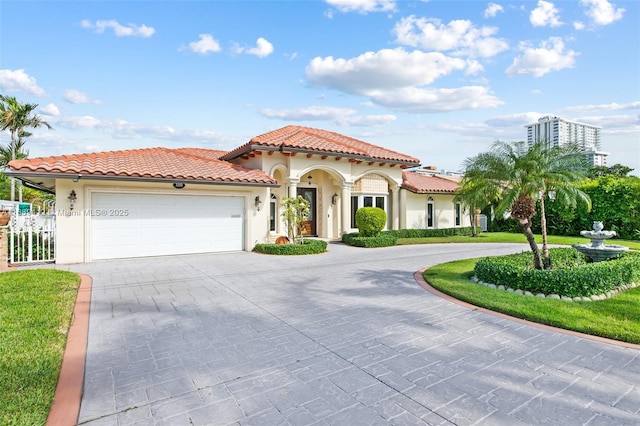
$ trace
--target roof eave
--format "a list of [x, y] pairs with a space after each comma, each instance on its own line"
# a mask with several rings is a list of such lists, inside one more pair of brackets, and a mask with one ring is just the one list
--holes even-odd
[[24, 181], [31, 177], [35, 177], [61, 179], [71, 179], [75, 181], [81, 180], [106, 180], [155, 183], [177, 183], [209, 185], [237, 186], [260, 187], [280, 187], [281, 185], [277, 183], [239, 181], [213, 180], [201, 180], [178, 178], [160, 177], [162, 178], [129, 176], [111, 175], [93, 175], [73, 173], [37, 172], [13, 170], [3, 172], [5, 175], [11, 177]]

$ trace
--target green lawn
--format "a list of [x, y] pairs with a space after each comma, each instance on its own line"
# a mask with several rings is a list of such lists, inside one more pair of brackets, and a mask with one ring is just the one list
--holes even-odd
[[519, 295], [478, 285], [470, 281], [475, 263], [479, 259], [467, 259], [434, 266], [425, 271], [424, 277], [433, 287], [460, 300], [482, 307], [539, 323], [636, 344], [640, 344], [640, 286], [605, 300], [588, 302], [572, 302]]
[[80, 279], [77, 275], [69, 272], [47, 269], [15, 271], [0, 273], [0, 425], [44, 425], [52, 403], [61, 366], [61, 362], [66, 342], [66, 336], [71, 320]]
[[[463, 236], [445, 237], [413, 238], [399, 238], [397, 244], [401, 245], [416, 244], [447, 243], [470, 243], [474, 242], [481, 243], [520, 243], [527, 244], [524, 234], [518, 233], [484, 232], [475, 237], [467, 237]], [[566, 245], [577, 244], [589, 244], [590, 240], [579, 236], [574, 237], [560, 236], [548, 236], [548, 244]], [[626, 246], [635, 250], [640, 250], [640, 241], [621, 240], [614, 238], [605, 242], [605, 244], [614, 244]], [[536, 235], [536, 241], [541, 245], [542, 239], [541, 235]]]

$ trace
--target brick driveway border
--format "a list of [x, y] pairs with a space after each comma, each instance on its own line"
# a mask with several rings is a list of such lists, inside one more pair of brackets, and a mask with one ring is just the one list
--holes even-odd
[[327, 254], [311, 256], [279, 257], [244, 252], [108, 261], [60, 267], [92, 276], [93, 284], [84, 389], [78, 424], [92, 425], [270, 425], [503, 424], [594, 424], [637, 425], [640, 418], [640, 351], [534, 327], [455, 304], [423, 290], [412, 277], [416, 270], [450, 260], [528, 250], [525, 244], [465, 244], [400, 246], [381, 249], [359, 249], [331, 243]]

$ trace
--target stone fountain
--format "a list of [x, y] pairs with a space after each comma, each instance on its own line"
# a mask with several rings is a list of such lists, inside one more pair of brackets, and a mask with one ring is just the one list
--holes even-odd
[[579, 235], [591, 239], [591, 244], [574, 244], [571, 246], [583, 253], [594, 262], [597, 262], [612, 259], [627, 251], [628, 247], [617, 245], [605, 245], [605, 240], [609, 239], [617, 235], [615, 231], [605, 231], [602, 222], [596, 220], [593, 224], [593, 231], [581, 231]]

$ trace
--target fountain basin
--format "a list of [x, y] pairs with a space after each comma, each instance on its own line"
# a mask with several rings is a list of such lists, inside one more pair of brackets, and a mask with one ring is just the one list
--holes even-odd
[[596, 246], [589, 244], [573, 244], [572, 247], [583, 253], [588, 257], [594, 262], [609, 260], [617, 257], [621, 254], [629, 250], [629, 248], [624, 246], [610, 244], [605, 246], [603, 243], [601, 246]]

